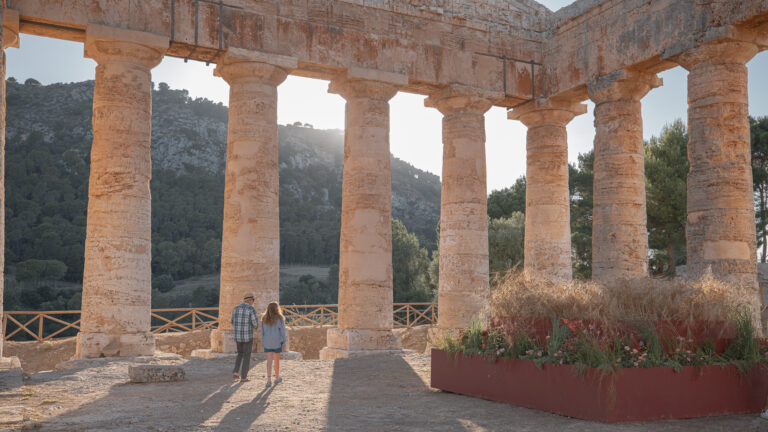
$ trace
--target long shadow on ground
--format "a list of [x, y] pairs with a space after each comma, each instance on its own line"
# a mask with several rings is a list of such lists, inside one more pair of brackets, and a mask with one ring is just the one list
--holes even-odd
[[[335, 360], [327, 414], [327, 431], [393, 430], [467, 430], [467, 426], [484, 427], [483, 412], [468, 413], [464, 412], [444, 412], [450, 406], [445, 404], [444, 394], [432, 390], [412, 368], [410, 364], [402, 356], [378, 356], [374, 358], [356, 358]], [[474, 420], [470, 422], [463, 421], [468, 416]]]
[[[230, 380], [230, 364], [221, 362], [216, 367], [190, 374], [183, 382], [147, 384], [128, 384], [122, 377], [113, 384], [106, 395], [72, 410], [64, 412], [45, 420], [37, 426], [44, 430], [172, 430], [213, 429], [202, 425], [209, 419], [226, 410], [231, 409], [224, 417], [229, 420], [234, 420], [236, 414], [242, 418], [235, 423], [248, 426], [264, 410], [267, 394], [262, 391], [248, 404], [247, 411], [241, 406], [224, 407], [225, 405], [244, 384]], [[179, 404], [183, 404], [188, 412], [182, 421], [171, 426], [167, 424], [168, 417], [178, 413], [168, 412], [178, 409]], [[205, 360], [190, 360], [187, 365], [191, 362], [205, 363]], [[253, 410], [260, 406], [261, 410]], [[227, 373], [222, 373], [222, 367]]]
[[328, 431], [386, 431], [390, 430], [419, 431], [431, 430], [448, 431], [556, 431], [603, 432], [622, 431], [626, 432], [717, 431], [768, 431], [768, 423], [755, 416], [739, 416], [643, 423], [604, 424], [584, 421], [538, 411], [430, 389], [406, 360], [398, 356], [383, 356], [375, 358], [362, 358], [335, 360], [326, 417]]
[[250, 401], [242, 404], [236, 408], [227, 412], [227, 413], [221, 420], [215, 431], [219, 432], [223, 431], [238, 430], [232, 428], [232, 425], [250, 425], [256, 421], [265, 411], [269, 405], [268, 398], [275, 387], [264, 388], [264, 389], [257, 393], [255, 397]]

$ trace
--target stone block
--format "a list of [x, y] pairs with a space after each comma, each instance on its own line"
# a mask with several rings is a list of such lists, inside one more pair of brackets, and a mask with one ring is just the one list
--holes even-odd
[[19, 359], [16, 357], [0, 357], [0, 390], [7, 390], [17, 388], [23, 386], [23, 371], [21, 367]]
[[[234, 359], [237, 354], [235, 353], [222, 353], [216, 352], [210, 349], [198, 349], [192, 351], [191, 356], [192, 357], [204, 359]], [[280, 354], [281, 360], [303, 360], [302, 354], [298, 352], [287, 351]], [[266, 353], [262, 352], [253, 352], [251, 356], [251, 361], [261, 361], [266, 360]]]
[[148, 356], [118, 357], [112, 357], [90, 358], [80, 359], [76, 358], [71, 360], [59, 363], [55, 367], [56, 370], [69, 370], [93, 367], [99, 367], [111, 362], [125, 362], [139, 364], [160, 360], [169, 361], [179, 361], [184, 358], [177, 354], [156, 351], [154, 355]]
[[77, 345], [75, 358], [129, 357], [142, 356], [152, 356], [155, 352], [155, 344], [154, 335], [150, 333], [111, 334], [103, 333], [84, 333], [82, 332], [77, 334]]
[[325, 347], [320, 352], [320, 360], [332, 360], [348, 358], [354, 358], [387, 355], [401, 355], [412, 354], [416, 351], [403, 349], [383, 350], [345, 350], [327, 347]]
[[[237, 348], [236, 343], [233, 338], [233, 333], [230, 331], [216, 329], [211, 332], [211, 351], [219, 353], [237, 353]], [[254, 337], [253, 352], [256, 353], [263, 351], [263, 347], [261, 344], [260, 335], [259, 331]], [[290, 352], [290, 337], [286, 331], [286, 349]]]
[[391, 330], [344, 329], [330, 328], [327, 334], [327, 347], [332, 348], [346, 350], [399, 350], [401, 347], [401, 343]]
[[129, 380], [133, 383], [145, 383], [168, 382], [175, 382], [184, 380], [185, 372], [183, 368], [177, 366], [167, 365], [141, 365], [137, 366], [129, 366]]

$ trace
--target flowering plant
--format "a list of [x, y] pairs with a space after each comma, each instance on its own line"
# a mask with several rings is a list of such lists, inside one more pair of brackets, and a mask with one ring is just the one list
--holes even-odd
[[487, 355], [492, 362], [499, 358], [529, 360], [540, 366], [545, 363], [560, 365], [572, 365], [581, 368], [597, 368], [610, 373], [625, 368], [672, 367], [677, 370], [684, 366], [701, 366], [717, 364], [735, 364], [744, 372], [757, 363], [768, 363], [768, 346], [757, 337], [749, 312], [745, 310], [733, 316], [733, 324], [736, 329], [736, 335], [722, 354], [716, 354], [714, 342], [710, 340], [698, 341], [686, 336], [671, 335], [669, 329], [659, 329], [651, 323], [637, 323], [622, 321], [612, 323], [552, 318], [551, 329], [542, 338], [540, 332], [532, 332], [526, 325], [515, 325], [486, 329], [476, 320], [470, 327], [454, 336], [447, 336], [438, 342], [438, 347], [450, 352], [460, 352], [466, 355]]

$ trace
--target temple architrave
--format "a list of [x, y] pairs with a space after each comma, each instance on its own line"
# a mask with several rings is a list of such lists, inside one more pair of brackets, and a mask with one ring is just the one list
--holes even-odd
[[[20, 33], [83, 42], [83, 54], [97, 63], [93, 103], [93, 129], [81, 328], [77, 345], [77, 357], [152, 355], [156, 346], [150, 329], [151, 261], [151, 72], [167, 56], [217, 64], [213, 73], [231, 86], [221, 267], [220, 326], [212, 335], [212, 351], [233, 352], [230, 312], [247, 291], [257, 293], [257, 310], [279, 298], [279, 256], [277, 88], [289, 74], [330, 81], [329, 90], [346, 100], [338, 328], [330, 330], [321, 358], [331, 359], [398, 351], [402, 347], [392, 332], [391, 184], [389, 138], [390, 99], [399, 91], [425, 95], [425, 104], [443, 114], [443, 134], [438, 331], [456, 330], [488, 315], [489, 289], [485, 132], [484, 115], [492, 106], [507, 107], [511, 120], [519, 120], [528, 128], [525, 269], [560, 282], [572, 278], [566, 128], [574, 117], [585, 113], [587, 99], [595, 103], [593, 259], [594, 279], [602, 281], [646, 276], [648, 255], [642, 125], [642, 97], [663, 84], [657, 73], [680, 65], [688, 71], [689, 178], [687, 184], [687, 244], [689, 277], [698, 277], [711, 269], [715, 277], [753, 287], [752, 303], [759, 308], [749, 135], [746, 62], [768, 47], [768, 0], [703, 2], [695, 0], [580, 0], [554, 13], [532, 0], [155, 0], [104, 2], [96, 0], [6, 0], [2, 15], [2, 49], [18, 46]], [[5, 87], [3, 78], [0, 119], [0, 146], [4, 155]], [[0, 249], [4, 243], [4, 213], [0, 204]], [[4, 50], [0, 63], [5, 78]]]

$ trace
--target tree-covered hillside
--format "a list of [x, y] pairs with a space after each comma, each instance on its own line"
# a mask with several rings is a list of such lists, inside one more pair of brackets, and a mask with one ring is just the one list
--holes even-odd
[[[6, 264], [12, 269], [23, 262], [29, 278], [35, 279], [34, 269], [51, 268], [28, 260], [59, 261], [67, 265], [62, 280], [79, 283], [82, 279], [90, 154], [93, 81], [43, 86], [32, 79], [21, 85], [10, 78], [7, 83], [6, 176]], [[227, 107], [204, 99], [191, 99], [184, 90], [172, 90], [160, 82], [153, 93], [152, 138], [153, 179], [151, 183], [152, 209], [153, 278], [158, 281], [215, 273], [219, 268], [226, 145]], [[343, 144], [343, 132], [316, 130], [308, 125], [279, 126], [281, 261], [286, 264], [334, 264], [338, 262]], [[393, 157], [392, 162], [393, 218], [400, 220], [431, 251], [436, 245], [435, 226], [439, 217], [440, 185], [438, 177]]]

